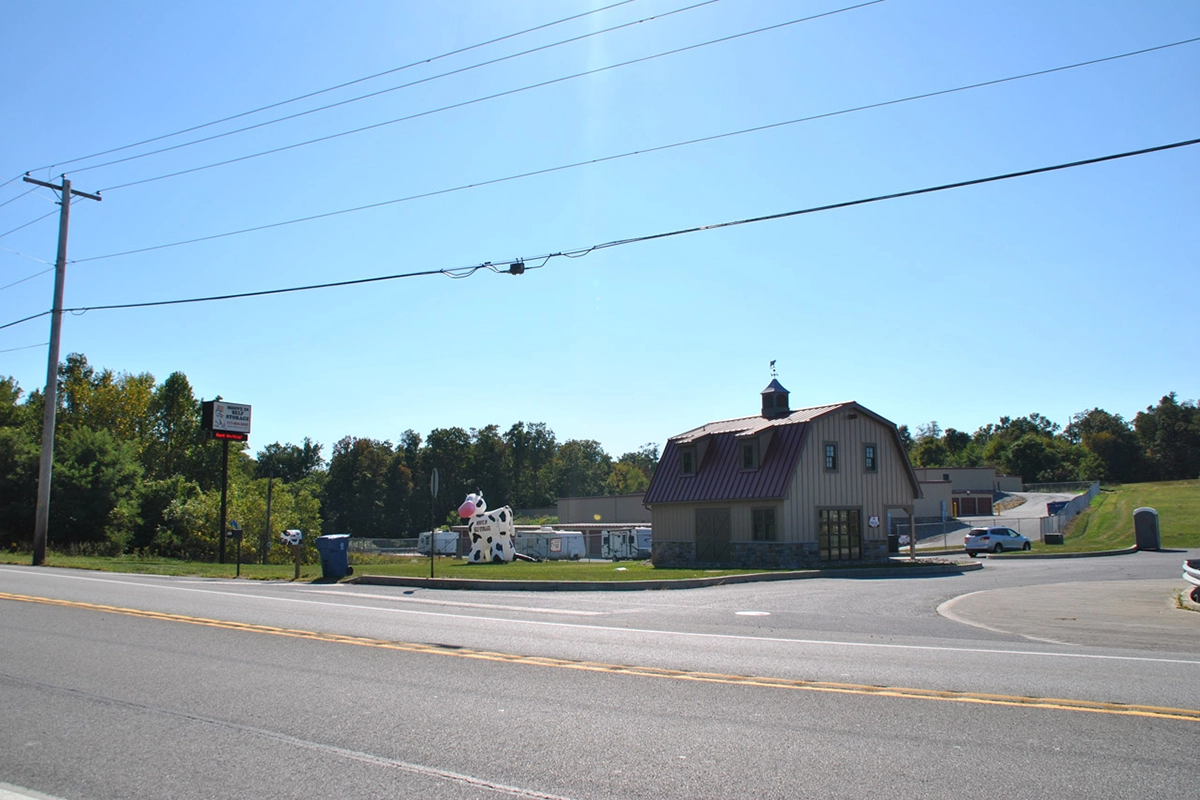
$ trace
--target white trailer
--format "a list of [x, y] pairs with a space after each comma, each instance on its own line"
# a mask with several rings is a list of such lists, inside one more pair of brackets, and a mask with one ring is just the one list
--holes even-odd
[[586, 555], [586, 545], [582, 531], [562, 531], [545, 527], [534, 531], [517, 531], [514, 538], [515, 552], [544, 560], [576, 560]]
[[[438, 531], [433, 536], [437, 555], [458, 555], [458, 550], [460, 534], [453, 531]], [[431, 532], [427, 531], [419, 533], [417, 545], [417, 552], [422, 555], [429, 555]]]
[[650, 527], [637, 527], [628, 529], [606, 530], [601, 531], [601, 557], [615, 560], [650, 558], [651, 552], [652, 531]]

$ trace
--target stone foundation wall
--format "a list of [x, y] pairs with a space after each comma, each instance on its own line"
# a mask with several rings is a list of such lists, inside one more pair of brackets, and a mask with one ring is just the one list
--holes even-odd
[[[821, 562], [817, 542], [783, 543], [755, 542], [730, 542], [727, 560], [717, 564], [701, 563], [696, 560], [696, 548], [693, 542], [653, 542], [651, 562], [656, 566], [669, 567], [715, 566], [739, 568], [782, 569], [807, 569], [828, 566], [831, 562]], [[887, 540], [868, 540], [863, 542], [863, 562], [882, 562], [888, 559]]]

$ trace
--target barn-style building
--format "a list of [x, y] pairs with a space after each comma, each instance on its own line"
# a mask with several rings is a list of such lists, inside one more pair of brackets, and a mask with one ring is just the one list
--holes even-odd
[[653, 517], [653, 563], [664, 566], [707, 565], [773, 568], [795, 568], [887, 559], [889, 516], [911, 517], [921, 489], [894, 424], [853, 401], [791, 411], [788, 391], [774, 378], [763, 392], [760, 415], [710, 423], [669, 438], [645, 498]]

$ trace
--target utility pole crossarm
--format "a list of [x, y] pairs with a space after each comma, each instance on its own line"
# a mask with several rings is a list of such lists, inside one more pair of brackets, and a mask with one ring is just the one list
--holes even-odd
[[79, 196], [97, 201], [103, 201], [99, 193], [93, 194], [74, 189], [70, 189], [70, 182], [64, 179], [64, 185], [57, 185], [32, 178], [27, 174], [22, 178], [25, 182], [62, 192], [65, 189], [69, 194]]

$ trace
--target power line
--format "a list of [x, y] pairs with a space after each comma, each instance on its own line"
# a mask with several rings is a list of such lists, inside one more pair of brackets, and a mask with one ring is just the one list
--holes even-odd
[[[1107, 162], [1200, 144], [1200, 137], [1173, 143], [1037, 168], [829, 204], [767, 215], [691, 227], [606, 242], [576, 249], [546, 254], [527, 259], [515, 259], [505, 270], [490, 262], [451, 269], [437, 269], [326, 283], [241, 293], [170, 300], [80, 307], [63, 309], [71, 313], [156, 307], [249, 298], [389, 281], [422, 276], [443, 275], [454, 278], [466, 278], [483, 269], [499, 273], [520, 274], [529, 269], [541, 268], [552, 259], [558, 257], [577, 258], [597, 251], [707, 231], [771, 221], [828, 211], [980, 185]], [[2, 330], [51, 313], [42, 313], [1, 325]], [[539, 262], [537, 267], [526, 267], [527, 262]]]
[[0, 353], [16, 353], [17, 350], [31, 350], [40, 347], [45, 347], [50, 342], [43, 342], [40, 344], [26, 344], [25, 347], [13, 348], [9, 348], [6, 350], [0, 350]]
[[49, 273], [54, 271], [54, 267], [52, 265], [50, 268], [26, 277], [11, 283], [4, 286], [0, 286], [0, 291], [3, 291], [25, 282]]
[[[62, 166], [103, 156], [178, 136], [314, 97], [460, 54], [588, 16], [604, 12], [635, 1], [631, 0], [620, 0], [609, 5], [563, 18], [558, 20], [457, 49], [377, 73], [348, 81], [337, 85], [303, 94], [219, 119], [115, 148], [75, 158], [38, 168], [34, 171]], [[17, 176], [1, 184], [0, 188], [21, 178]]]
[[0, 250], [10, 253], [14, 255], [46, 265], [53, 266], [52, 263], [36, 257], [10, 249], [10, 248], [0, 246]]
[[[615, 31], [713, 4], [722, 0], [704, 0], [692, 5], [599, 30], [481, 62], [395, 86], [246, 126], [158, 149], [77, 169], [75, 173], [116, 165], [216, 140], [324, 111], [470, 71]], [[160, 179], [152, 178], [110, 188], [123, 188]]]
[[312, 145], [468, 106], [609, 71], [755, 35], [878, 4], [886, 0], [866, 0], [866, 2], [780, 23], [650, 55], [547, 80], [508, 90], [356, 128], [213, 163], [109, 187], [101, 191], [111, 191], [177, 177]]
[[2, 234], [0, 234], [0, 238], [4, 238], [42, 220], [60, 213], [56, 210], [52, 210], [46, 214], [36, 218]]
[[169, 243], [79, 259], [72, 263], [83, 263], [172, 248], [329, 218], [472, 189], [643, 155], [824, 119], [1026, 79], [1149, 53], [1200, 41], [1200, 36], [1180, 41], [1124, 53], [946, 89], [932, 91], [900, 98], [732, 131], [559, 165], [368, 204]]
[[0, 208], [22, 198], [36, 191], [39, 187], [35, 186], [7, 200], [0, 203]]

